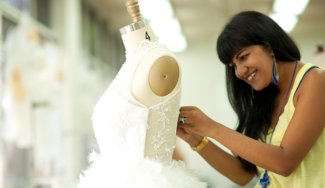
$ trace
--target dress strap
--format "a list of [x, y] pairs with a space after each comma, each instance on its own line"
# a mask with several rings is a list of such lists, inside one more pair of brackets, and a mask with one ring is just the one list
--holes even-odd
[[320, 69], [319, 67], [314, 65], [310, 63], [305, 64], [302, 68], [301, 68], [296, 77], [295, 82], [293, 86], [292, 91], [293, 91], [295, 92], [291, 92], [289, 99], [292, 99], [299, 87], [303, 79], [308, 72], [313, 69], [316, 68]]

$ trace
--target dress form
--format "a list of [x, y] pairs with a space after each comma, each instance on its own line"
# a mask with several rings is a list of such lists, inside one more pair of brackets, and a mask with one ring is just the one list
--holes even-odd
[[[131, 85], [131, 92], [134, 98], [148, 107], [154, 105], [163, 100], [163, 98], [172, 93], [179, 85], [180, 70], [174, 54], [166, 48], [157, 48], [147, 53], [139, 63], [137, 70], [135, 71]], [[126, 4], [128, 12], [132, 18], [133, 23], [120, 29], [121, 35], [127, 54], [135, 52], [138, 48], [142, 41], [147, 40], [153, 42], [157, 42], [157, 39], [150, 27], [142, 20], [137, 0], [128, 0]]]
[[[176, 140], [176, 129], [180, 98], [178, 96], [176, 100], [177, 100], [171, 109], [168, 109], [169, 113], [165, 115], [171, 120], [169, 125], [157, 121], [163, 117], [160, 116], [161, 112], [150, 108], [164, 101], [180, 90], [180, 70], [175, 55], [167, 48], [161, 46], [148, 51], [138, 63], [136, 70], [133, 74], [132, 81], [130, 85], [131, 94], [135, 100], [135, 104], [139, 103], [149, 108], [148, 121], [148, 127], [146, 137], [144, 156], [160, 160], [168, 163], [172, 158], [173, 151], [166, 152], [158, 149], [160, 144], [157, 145], [155, 138], [158, 135], [163, 134], [163, 139], [175, 148]], [[127, 9], [133, 21], [133, 23], [120, 29], [127, 56], [136, 52], [143, 41], [149, 41], [154, 43], [158, 43], [157, 39], [150, 27], [142, 20], [137, 0], [127, 0], [126, 5]]]
[[126, 52], [126, 61], [122, 66], [108, 88], [100, 98], [95, 106], [92, 118], [94, 131], [100, 152], [91, 156], [92, 165], [84, 173], [77, 188], [88, 188], [92, 187], [105, 188], [109, 187], [130, 188], [177, 188], [181, 187], [194, 188], [207, 188], [206, 183], [201, 181], [196, 174], [186, 167], [182, 161], [177, 161], [172, 158], [176, 143], [176, 130], [180, 100], [180, 71], [175, 56], [168, 48], [158, 43], [152, 31], [140, 18], [137, 1], [129, 0], [127, 6], [134, 23], [120, 29]]

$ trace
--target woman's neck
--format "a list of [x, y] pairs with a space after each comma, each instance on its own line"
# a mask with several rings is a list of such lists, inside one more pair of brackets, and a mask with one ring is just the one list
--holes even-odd
[[278, 62], [279, 76], [279, 85], [278, 83], [279, 93], [281, 95], [286, 95], [286, 93], [292, 88], [289, 88], [291, 83], [294, 79], [297, 72], [299, 65], [297, 65], [297, 69], [296, 67], [295, 69], [296, 63], [299, 64], [298, 62]]

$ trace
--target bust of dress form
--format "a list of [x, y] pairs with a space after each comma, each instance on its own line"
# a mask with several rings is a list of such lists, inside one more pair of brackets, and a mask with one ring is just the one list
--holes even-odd
[[[162, 125], [158, 124], [159, 114], [157, 110], [152, 109], [152, 107], [166, 100], [180, 90], [180, 70], [175, 56], [167, 47], [158, 47], [150, 50], [141, 58], [134, 72], [130, 86], [131, 94], [134, 99], [134, 103], [146, 106], [149, 110], [148, 125], [145, 148], [145, 156], [151, 158], [157, 158], [159, 154], [165, 151], [153, 151], [158, 147], [153, 144], [154, 135], [160, 134], [160, 128], [167, 125]], [[158, 43], [156, 38], [150, 27], [146, 25], [144, 21], [141, 20], [136, 1], [129, 1], [127, 4], [128, 10], [131, 16], [133, 15], [133, 23], [120, 29], [122, 38], [127, 54], [131, 52], [136, 52], [143, 41], [147, 40], [148, 42]], [[171, 109], [168, 109], [169, 112], [164, 115], [173, 120], [169, 126], [168, 124], [169, 133], [164, 133], [163, 137], [166, 142], [172, 142], [175, 148], [176, 136], [176, 129], [179, 106], [179, 97]], [[166, 158], [162, 157], [161, 161], [170, 161], [172, 152]]]
[[[139, 64], [137, 69], [134, 75], [132, 84], [131, 85], [131, 91], [134, 97], [139, 101], [149, 107], [161, 101], [161, 97], [169, 95], [177, 85], [179, 80], [180, 72], [179, 67], [174, 55], [167, 48], [165, 49], [160, 48], [151, 52], [144, 56]], [[150, 27], [146, 25], [144, 21], [142, 21], [140, 16], [133, 18], [134, 23], [131, 24], [120, 29], [122, 37], [123, 43], [125, 47], [127, 53], [136, 51], [143, 40], [149, 40], [147, 41], [157, 42], [156, 38]], [[134, 7], [127, 4], [130, 15], [137, 15], [137, 13], [131, 13], [139, 9], [134, 10]]]

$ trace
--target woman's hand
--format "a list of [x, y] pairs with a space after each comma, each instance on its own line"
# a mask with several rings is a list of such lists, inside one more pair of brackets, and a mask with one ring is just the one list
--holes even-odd
[[195, 140], [201, 140], [203, 136], [208, 136], [212, 129], [215, 122], [205, 114], [198, 108], [193, 106], [186, 106], [180, 108], [179, 118], [177, 132], [177, 136], [178, 136], [192, 145], [190, 142], [193, 142], [191, 141], [195, 136]]
[[186, 142], [192, 147], [194, 147], [198, 145], [201, 141], [203, 137], [203, 136], [198, 135], [194, 133], [188, 132], [188, 131], [183, 128], [185, 127], [179, 126], [177, 128], [176, 135], [182, 139]]

